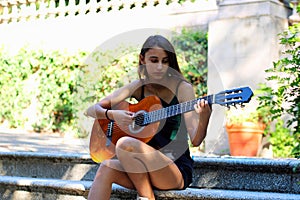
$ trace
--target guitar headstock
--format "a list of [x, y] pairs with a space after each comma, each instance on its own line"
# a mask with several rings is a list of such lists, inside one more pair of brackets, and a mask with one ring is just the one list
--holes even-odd
[[250, 87], [239, 87], [241, 88], [236, 88], [223, 91], [216, 94], [214, 99], [214, 103], [229, 107], [232, 105], [233, 106], [239, 105], [243, 106], [244, 103], [248, 103], [253, 95], [253, 93]]

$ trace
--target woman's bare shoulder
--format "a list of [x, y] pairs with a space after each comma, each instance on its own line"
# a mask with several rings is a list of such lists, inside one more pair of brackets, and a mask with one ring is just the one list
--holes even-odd
[[192, 84], [187, 81], [181, 81], [178, 87], [179, 92], [183, 92], [187, 90], [187, 92], [189, 92], [193, 91], [193, 87]]
[[131, 82], [127, 85], [127, 88], [130, 92], [130, 96], [134, 97], [138, 97], [140, 93], [140, 88], [142, 87], [143, 83], [143, 81], [141, 80], [135, 80]]
[[182, 81], [178, 87], [178, 93], [179, 101], [182, 102], [190, 100], [195, 98], [195, 95], [194, 90], [192, 84], [186, 81]]

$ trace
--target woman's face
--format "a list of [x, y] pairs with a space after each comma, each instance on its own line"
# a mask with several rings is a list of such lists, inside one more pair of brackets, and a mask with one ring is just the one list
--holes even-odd
[[162, 48], [156, 47], [158, 48], [152, 48], [150, 49], [146, 52], [144, 57], [142, 56], [140, 57], [141, 61], [141, 63], [145, 65], [149, 78], [155, 80], [160, 80], [164, 78], [167, 72], [169, 65], [169, 60], [166, 52]]

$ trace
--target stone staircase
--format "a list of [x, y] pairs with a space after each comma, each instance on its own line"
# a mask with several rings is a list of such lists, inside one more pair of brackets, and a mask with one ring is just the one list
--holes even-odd
[[[300, 160], [294, 159], [273, 159], [251, 158], [217, 157], [195, 157], [195, 169], [194, 180], [190, 187], [185, 190], [155, 191], [156, 199], [271, 199], [288, 199], [293, 200], [300, 199]], [[56, 199], [63, 200], [65, 199], [72, 200], [86, 199], [90, 187], [94, 176], [98, 167], [90, 158], [88, 154], [69, 154], [20, 152], [2, 152], [0, 155], [0, 200], [38, 200], [43, 199], [52, 200]], [[112, 199], [136, 199], [136, 192], [131, 190], [126, 189], [117, 185], [113, 185], [113, 190]]]

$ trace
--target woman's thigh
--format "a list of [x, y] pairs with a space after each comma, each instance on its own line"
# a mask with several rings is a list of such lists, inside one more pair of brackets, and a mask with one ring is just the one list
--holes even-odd
[[175, 163], [169, 165], [164, 168], [149, 173], [152, 184], [155, 188], [162, 190], [175, 189], [179, 189], [183, 188], [184, 184], [184, 180], [182, 175]]
[[[148, 173], [150, 177], [153, 186], [159, 189], [181, 189], [184, 184], [182, 175], [176, 164], [168, 157], [159, 151], [148, 145], [134, 138], [124, 137], [119, 140], [117, 144], [117, 154], [125, 171], [128, 173]], [[142, 166], [138, 168], [136, 166]]]

